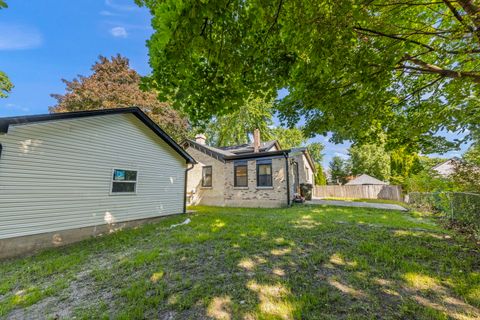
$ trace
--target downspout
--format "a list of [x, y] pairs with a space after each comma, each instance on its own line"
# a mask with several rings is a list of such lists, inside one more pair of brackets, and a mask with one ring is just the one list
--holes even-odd
[[286, 170], [286, 175], [287, 193], [287, 206], [290, 206], [290, 186], [289, 169], [289, 157], [288, 153], [284, 153]]
[[[188, 175], [188, 171], [189, 171], [194, 168], [194, 167], [193, 163], [192, 165], [189, 169], [187, 166], [187, 169], [185, 171], [184, 190], [184, 198], [183, 213], [186, 213], [186, 211], [187, 203], [186, 205], [187, 200], [186, 195], [187, 197], [187, 187]], [[187, 165], [188, 167], [188, 163], [187, 161]]]

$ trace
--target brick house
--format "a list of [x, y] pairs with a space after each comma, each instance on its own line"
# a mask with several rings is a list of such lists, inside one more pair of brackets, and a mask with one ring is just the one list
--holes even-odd
[[282, 150], [278, 142], [274, 141], [260, 142], [260, 134], [257, 129], [254, 134], [254, 143], [248, 144], [215, 148], [206, 144], [206, 137], [198, 134], [194, 140], [185, 140], [184, 145], [185, 149], [198, 163], [188, 170], [187, 189], [187, 202], [191, 205], [203, 205], [245, 207], [276, 207], [289, 206], [295, 194], [300, 192], [300, 184], [305, 183], [313, 184], [315, 169], [314, 164], [306, 148], [295, 148]]

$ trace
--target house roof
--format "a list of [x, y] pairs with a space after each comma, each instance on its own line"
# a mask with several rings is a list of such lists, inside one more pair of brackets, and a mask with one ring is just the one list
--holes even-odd
[[371, 176], [366, 174], [363, 174], [346, 183], [346, 185], [387, 185], [387, 183], [383, 181], [377, 179]]
[[25, 124], [48, 121], [72, 119], [96, 116], [118, 114], [133, 114], [158, 136], [162, 139], [189, 163], [195, 164], [197, 162], [153, 121], [142, 111], [137, 107], [130, 107], [128, 108], [105, 109], [97, 110], [82, 111], [72, 112], [58, 113], [35, 115], [0, 118], [0, 133], [8, 133], [9, 125]]
[[[229, 147], [214, 147], [198, 143], [187, 138], [182, 144], [183, 145], [192, 147], [220, 161], [224, 162], [230, 160], [252, 159], [276, 156], [300, 152], [304, 153], [313, 171], [315, 171], [315, 167], [307, 148], [296, 148], [280, 150], [278, 142], [275, 140], [262, 143], [259, 152], [254, 152], [252, 144], [248, 144]], [[267, 151], [275, 145], [279, 150], [271, 151]], [[251, 149], [248, 148], [252, 145]]]
[[443, 165], [447, 164], [451, 162], [459, 162], [461, 159], [457, 157], [453, 157], [440, 163], [432, 167], [432, 169], [436, 169], [442, 166]]
[[[254, 147], [253, 143], [249, 144], [244, 144], [231, 146], [227, 146], [216, 148], [222, 150], [227, 151], [234, 154], [251, 153], [255, 152], [254, 151]], [[262, 142], [259, 149], [259, 152], [265, 152], [269, 150], [273, 147], [276, 146], [278, 151], [279, 149], [280, 151], [280, 147], [277, 141], [278, 140], [274, 140], [270, 141]]]

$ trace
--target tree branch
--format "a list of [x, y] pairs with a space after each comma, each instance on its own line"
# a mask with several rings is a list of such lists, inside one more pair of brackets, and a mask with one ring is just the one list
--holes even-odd
[[443, 0], [443, 1], [449, 9], [453, 14], [456, 19], [461, 23], [465, 25], [465, 22], [463, 18], [453, 5], [451, 3], [449, 0]]
[[479, 7], [475, 4], [474, 4], [472, 0], [457, 0], [457, 1], [462, 7], [465, 11], [472, 19], [473, 22], [475, 26], [475, 30], [474, 31], [478, 39], [480, 39], [480, 7]]
[[283, 5], [283, 1], [285, 0], [280, 0], [278, 6], [274, 19], [274, 21], [270, 27], [269, 28], [267, 32], [266, 39], [268, 36], [268, 35], [276, 24], [277, 24], [279, 15]]
[[419, 67], [410, 66], [402, 64], [396, 68], [414, 70], [423, 73], [428, 73], [441, 75], [442, 77], [455, 78], [469, 78], [476, 82], [476, 83], [480, 83], [480, 73], [473, 71], [459, 71], [444, 69], [438, 66], [431, 64], [425, 62], [417, 58], [408, 55], [404, 55], [406, 56], [401, 60], [408, 61]]
[[361, 27], [354, 27], [354, 30], [358, 31], [362, 31], [381, 36], [389, 38], [407, 42], [413, 43], [428, 49], [431, 51], [436, 51], [434, 50], [436, 49], [429, 45], [410, 39], [395, 35], [388, 34], [378, 31]]

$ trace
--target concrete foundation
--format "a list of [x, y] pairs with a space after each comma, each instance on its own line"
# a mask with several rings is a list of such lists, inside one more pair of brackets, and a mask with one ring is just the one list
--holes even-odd
[[3, 259], [22, 256], [35, 253], [43, 249], [63, 246], [93, 237], [105, 235], [124, 229], [131, 228], [148, 223], [156, 222], [168, 216], [169, 215], [147, 219], [143, 219], [100, 225], [59, 231], [26, 236], [17, 237], [4, 239], [0, 239], [0, 259]]

